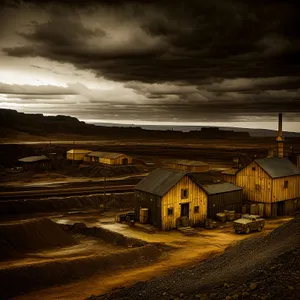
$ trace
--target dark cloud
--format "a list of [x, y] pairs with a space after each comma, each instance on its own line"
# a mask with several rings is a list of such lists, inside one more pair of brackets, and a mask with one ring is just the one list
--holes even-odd
[[[99, 77], [123, 83], [125, 88], [131, 89], [149, 101], [130, 106], [126, 99], [126, 116], [142, 116], [151, 110], [151, 118], [163, 119], [178, 118], [187, 120], [199, 117], [224, 118], [230, 119], [234, 116], [279, 112], [300, 112], [299, 100], [300, 96], [300, 32], [298, 16], [299, 1], [278, 1], [225, 0], [196, 1], [85, 1], [72, 1], [72, 5], [66, 1], [44, 1], [43, 9], [49, 16], [44, 22], [32, 23], [30, 29], [17, 30], [17, 34], [23, 43], [6, 46], [1, 50], [8, 56], [24, 58], [40, 57], [61, 63], [69, 63], [82, 70], [91, 70]], [[92, 104], [98, 102], [98, 96], [77, 85]], [[122, 114], [117, 107], [111, 107], [106, 111], [108, 115], [115, 113]], [[32, 1], [23, 1], [40, 6], [42, 2]], [[122, 94], [119, 100], [114, 99], [114, 103], [122, 104]], [[107, 99], [101, 103], [111, 103]]]
[[[134, 45], [123, 44], [110, 47], [93, 47], [85, 42], [92, 36], [96, 36], [101, 44], [101, 39], [107, 34], [100, 27], [96, 30], [86, 29], [79, 19], [71, 21], [57, 13], [53, 14], [49, 22], [39, 25], [30, 33], [19, 33], [31, 43], [32, 47], [24, 46], [3, 49], [6, 53], [13, 56], [40, 56], [62, 62], [69, 62], [82, 69], [91, 69], [100, 75], [112, 80], [123, 81], [161, 82], [177, 80], [183, 80], [187, 82], [200, 83], [208, 77], [234, 78], [239, 77], [256, 77], [289, 76], [300, 72], [299, 53], [299, 34], [291, 24], [295, 24], [297, 16], [290, 3], [281, 1], [267, 7], [261, 4], [249, 5], [251, 1], [215, 1], [191, 1], [188, 6], [181, 2], [175, 2], [169, 5], [164, 2], [158, 7], [152, 4], [136, 5], [134, 10], [124, 10], [128, 16], [134, 19], [145, 35], [133, 37]], [[143, 47], [142, 42], [147, 39], [158, 39], [151, 46]]]

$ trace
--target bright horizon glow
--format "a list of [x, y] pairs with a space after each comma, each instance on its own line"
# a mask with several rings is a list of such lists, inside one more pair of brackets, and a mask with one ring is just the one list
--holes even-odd
[[[111, 120], [89, 119], [91, 120], [83, 119], [79, 120], [91, 124], [109, 123], [117, 125], [130, 125], [139, 126], [143, 125], [160, 126], [206, 126], [225, 127], [229, 127], [251, 129], [257, 129], [278, 130], [278, 121], [263, 122], [259, 122], [260, 127], [256, 126], [259, 124], [256, 122], [245, 122], [241, 121], [231, 122], [173, 122], [159, 121], [155, 122], [147, 121], [115, 120]], [[285, 131], [296, 132], [300, 132], [300, 122], [283, 122], [283, 130]], [[297, 123], [299, 130], [297, 131], [294, 128]]]

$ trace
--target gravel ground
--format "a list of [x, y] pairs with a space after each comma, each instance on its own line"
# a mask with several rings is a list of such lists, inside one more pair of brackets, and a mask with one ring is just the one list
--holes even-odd
[[258, 299], [262, 300], [269, 299], [300, 299], [300, 215], [293, 220], [281, 226], [266, 236], [251, 238], [244, 240], [229, 248], [222, 255], [189, 268], [181, 269], [162, 277], [158, 277], [150, 281], [137, 283], [131, 287], [119, 289], [109, 294], [98, 296], [92, 296], [88, 300], [108, 300], [117, 299], [121, 300], [145, 299], [149, 300], [160, 299], [199, 299], [203, 300], [210, 299]]

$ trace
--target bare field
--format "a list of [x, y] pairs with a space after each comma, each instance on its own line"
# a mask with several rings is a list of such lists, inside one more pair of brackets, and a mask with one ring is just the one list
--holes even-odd
[[[103, 227], [121, 233], [126, 236], [144, 240], [151, 244], [164, 244], [172, 249], [164, 252], [154, 261], [147, 262], [142, 265], [133, 266], [112, 271], [107, 270], [105, 273], [91, 275], [90, 277], [69, 283], [51, 287], [14, 298], [19, 300], [42, 299], [50, 300], [57, 299], [66, 299], [75, 300], [84, 299], [94, 294], [98, 295], [106, 293], [117, 288], [129, 286], [138, 282], [151, 279], [160, 276], [168, 274], [179, 268], [196, 265], [202, 261], [220, 254], [229, 246], [246, 238], [252, 238], [267, 234], [283, 223], [291, 219], [286, 218], [268, 221], [265, 230], [260, 233], [254, 233], [250, 235], [237, 235], [233, 232], [231, 223], [222, 228], [211, 230], [198, 229], [200, 236], [191, 237], [187, 237], [177, 231], [152, 233], [148, 233], [138, 228], [129, 228], [128, 226], [120, 224], [102, 224]], [[85, 222], [88, 226], [101, 225], [101, 220], [96, 220], [95, 215], [94, 218], [86, 218]], [[72, 216], [68, 220], [64, 218], [61, 222], [70, 223], [85, 220], [81, 217]]]
[[[195, 228], [197, 235], [188, 237], [178, 231], [160, 232], [149, 226], [140, 226], [130, 227], [124, 224], [115, 223], [115, 212], [132, 208], [132, 194], [124, 194], [117, 197], [109, 195], [104, 198], [99, 195], [49, 198], [11, 201], [0, 203], [0, 213], [6, 223], [0, 226], [14, 226], [17, 233], [15, 242], [10, 241], [3, 232], [10, 232], [4, 230], [0, 235], [9, 249], [15, 255], [1, 259], [0, 264], [1, 295], [3, 299], [10, 297], [14, 299], [43, 299], [47, 300], [62, 299], [83, 299], [93, 294], [97, 295], [107, 293], [117, 288], [130, 286], [137, 282], [150, 280], [158, 276], [169, 274], [184, 267], [197, 265], [201, 262], [221, 254], [227, 248], [246, 238], [250, 239], [265, 235], [290, 219], [286, 218], [267, 220], [265, 229], [261, 232], [248, 235], [236, 235], [230, 222], [211, 230]], [[274, 139], [253, 139], [240, 140], [162, 141], [78, 141], [77, 145], [94, 150], [120, 152], [130, 155], [150, 171], [154, 168], [166, 166], [175, 159], [186, 159], [199, 160], [209, 163], [213, 170], [222, 170], [232, 166], [232, 157], [238, 155], [245, 159], [266, 156], [268, 146], [274, 146]], [[66, 175], [64, 168], [46, 173], [2, 174], [2, 188], [28, 191], [43, 188], [52, 189], [96, 186], [104, 183], [102, 176], [94, 178]], [[46, 143], [33, 142], [21, 145], [0, 145], [0, 165], [12, 162], [19, 157], [47, 153], [50, 146]], [[33, 222], [36, 216], [48, 217], [62, 230], [60, 242], [56, 240], [56, 235], [47, 234], [47, 225], [39, 224], [35, 230], [22, 226], [27, 222]], [[138, 180], [148, 172], [137, 174], [129, 174], [111, 177], [108, 181], [126, 182], [130, 180]], [[51, 151], [63, 155], [73, 144], [66, 142], [51, 144]], [[286, 148], [292, 146], [295, 151], [300, 150], [300, 140], [292, 139], [286, 141]], [[108, 207], [111, 211], [104, 214], [101, 208], [105, 203], [112, 203]], [[29, 235], [26, 241], [32, 241], [25, 244], [21, 234], [25, 232]], [[69, 241], [66, 245], [63, 236]], [[51, 241], [45, 238], [51, 236]], [[13, 251], [8, 245], [13, 245]]]

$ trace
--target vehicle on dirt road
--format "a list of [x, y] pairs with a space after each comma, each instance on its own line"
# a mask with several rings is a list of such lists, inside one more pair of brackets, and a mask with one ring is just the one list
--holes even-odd
[[234, 228], [236, 233], [244, 233], [248, 234], [252, 231], [260, 231], [264, 228], [265, 224], [265, 219], [262, 218], [258, 215], [243, 215], [242, 218], [235, 220], [233, 223]]

